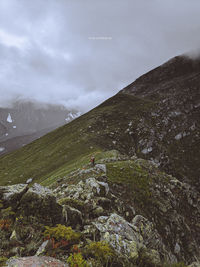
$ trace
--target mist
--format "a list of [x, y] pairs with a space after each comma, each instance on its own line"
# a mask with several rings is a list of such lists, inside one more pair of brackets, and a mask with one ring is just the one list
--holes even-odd
[[[139, 76], [163, 63], [172, 57], [190, 51], [199, 51], [200, 45], [200, 1], [194, 0], [170, 0], [166, 1], [154, 0], [113, 0], [107, 1], [83, 0], [37, 0], [33, 1], [21, 0], [0, 0], [0, 106], [8, 106], [14, 102], [24, 100], [63, 105], [69, 109], [75, 109], [85, 112], [99, 104], [133, 81]], [[199, 56], [199, 52], [192, 52], [193, 57]]]

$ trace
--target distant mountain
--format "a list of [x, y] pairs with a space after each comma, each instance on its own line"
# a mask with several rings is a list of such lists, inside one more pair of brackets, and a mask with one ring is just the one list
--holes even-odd
[[65, 124], [69, 122], [80, 115], [80, 113], [75, 111], [70, 111], [62, 106], [50, 105], [43, 106], [39, 103], [27, 102], [15, 102], [11, 108], [0, 108], [0, 155], [7, 153], [18, 148], [27, 144], [58, 127]]

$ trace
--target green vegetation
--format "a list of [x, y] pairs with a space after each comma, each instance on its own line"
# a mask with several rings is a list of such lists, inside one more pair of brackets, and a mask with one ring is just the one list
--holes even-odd
[[63, 225], [59, 224], [55, 227], [51, 227], [45, 226], [46, 229], [44, 233], [44, 237], [48, 239], [55, 239], [57, 241], [65, 240], [66, 241], [70, 243], [70, 244], [78, 242], [80, 240], [81, 234], [74, 231], [71, 227], [67, 227]]
[[0, 267], [1, 267], [5, 266], [6, 262], [8, 259], [9, 258], [4, 257], [0, 257]]
[[15, 216], [15, 213], [12, 209], [12, 207], [7, 207], [9, 208], [3, 209], [0, 210], [0, 214], [1, 218], [5, 219], [12, 218]]
[[25, 182], [28, 177], [33, 177], [36, 182], [43, 182], [45, 179], [58, 174], [63, 173], [63, 170], [71, 171], [78, 168], [83, 164], [89, 161], [89, 157], [93, 152], [98, 151], [97, 147], [91, 148], [90, 140], [87, 140], [87, 133], [82, 133], [80, 129], [83, 125], [87, 124], [83, 118], [83, 122], [77, 123], [77, 124], [73, 122], [52, 132], [28, 145], [16, 151], [1, 158], [0, 169], [0, 184], [7, 184], [9, 180], [13, 183]]
[[[148, 202], [152, 200], [151, 196], [150, 187], [150, 186], [152, 182], [152, 178], [149, 174], [148, 170], [145, 169], [141, 164], [134, 161], [128, 160], [130, 161], [120, 161], [112, 163], [108, 163], [107, 166], [107, 174], [109, 182], [121, 184], [125, 186], [127, 186], [127, 193], [130, 192], [131, 196], [134, 200], [136, 203], [140, 205], [140, 207], [145, 207]], [[129, 197], [128, 194], [127, 197]]]
[[[154, 104], [154, 102], [123, 94], [119, 94], [109, 99], [99, 106], [75, 120], [65, 126], [61, 127], [16, 151], [4, 156], [0, 157], [0, 185], [5, 185], [24, 182], [30, 177], [34, 178], [34, 182], [38, 182], [44, 185], [50, 185], [57, 179], [66, 175], [78, 168], [82, 168], [89, 163], [91, 155], [95, 155], [96, 158], [100, 157], [101, 152], [115, 148], [124, 153], [130, 148], [130, 142], [133, 142], [132, 138], [127, 134], [121, 132], [124, 128], [123, 132], [128, 127], [128, 123], [133, 119], [138, 121], [141, 116], [148, 113]], [[116, 145], [112, 144], [113, 139], [108, 135], [112, 131], [116, 131], [115, 137], [118, 141]]]
[[[62, 168], [57, 169], [46, 179], [42, 182], [40, 183], [44, 186], [53, 185], [57, 186], [56, 180], [59, 180], [60, 177], [65, 178], [69, 184], [72, 183], [76, 183], [80, 181], [81, 180], [91, 177], [91, 175], [95, 178], [96, 174], [95, 170], [91, 169], [90, 172], [84, 173], [86, 174], [82, 173], [79, 176], [79, 171], [83, 171], [86, 169], [90, 168], [90, 159], [92, 155], [95, 156], [95, 159], [97, 163], [104, 159], [115, 157], [119, 154], [116, 150], [107, 151], [103, 151], [97, 150], [99, 151], [94, 152], [82, 157], [82, 158], [76, 160], [72, 165], [68, 165], [67, 169], [65, 165], [61, 167]], [[72, 175], [73, 171], [75, 171], [75, 175]]]
[[75, 254], [70, 254], [70, 255], [67, 260], [67, 262], [70, 266], [71, 267], [88, 267], [90, 266], [84, 259], [81, 253], [73, 253]]
[[98, 241], [100, 242], [92, 242], [88, 245], [85, 248], [85, 254], [90, 257], [94, 257], [98, 261], [103, 264], [108, 264], [108, 262], [111, 262], [114, 256], [114, 254], [113, 250], [108, 243], [107, 243], [103, 241]]

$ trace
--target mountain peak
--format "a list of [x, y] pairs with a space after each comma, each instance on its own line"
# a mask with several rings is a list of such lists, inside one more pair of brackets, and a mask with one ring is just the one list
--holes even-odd
[[121, 92], [141, 96], [146, 96], [151, 94], [155, 92], [155, 91], [159, 91], [169, 87], [169, 85], [171, 86], [177, 82], [180, 83], [184, 82], [187, 79], [198, 79], [199, 83], [200, 71], [200, 58], [192, 58], [187, 55], [181, 55], [175, 57], [158, 67], [141, 76], [132, 83], [123, 89]]

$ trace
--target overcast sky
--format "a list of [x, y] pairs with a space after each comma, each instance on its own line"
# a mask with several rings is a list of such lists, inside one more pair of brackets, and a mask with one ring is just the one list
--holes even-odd
[[15, 99], [34, 99], [44, 102], [61, 103], [70, 108], [76, 108], [82, 111], [86, 111], [100, 103], [117, 92], [125, 86], [132, 82], [139, 76], [174, 56], [200, 47], [200, 0], [194, 0], [33, 0], [0, 0], [0, 106], [5, 105]]

